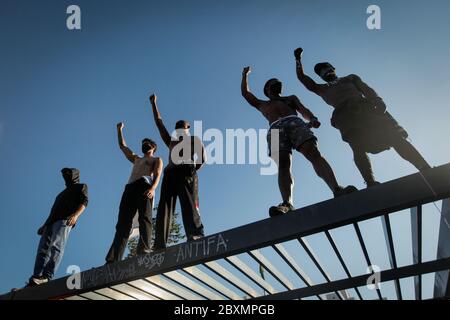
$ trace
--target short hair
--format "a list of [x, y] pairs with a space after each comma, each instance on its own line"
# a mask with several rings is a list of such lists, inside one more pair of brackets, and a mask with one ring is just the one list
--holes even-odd
[[175, 125], [175, 129], [181, 129], [190, 128], [190, 125], [188, 121], [184, 120], [180, 120], [178, 121], [177, 121]]
[[142, 144], [146, 143], [147, 142], [154, 148], [154, 152], [156, 152], [157, 148], [157, 146], [156, 142], [149, 138], [145, 138], [142, 140]]
[[316, 64], [314, 68], [315, 73], [320, 76], [320, 74], [321, 70], [325, 68], [330, 67], [334, 69], [335, 69], [334, 66], [327, 62], [322, 62], [317, 64]]

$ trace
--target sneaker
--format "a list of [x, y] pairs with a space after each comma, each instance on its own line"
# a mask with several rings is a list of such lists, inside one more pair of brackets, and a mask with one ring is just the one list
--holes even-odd
[[49, 281], [48, 279], [44, 277], [40, 277], [36, 278], [37, 277], [31, 277], [28, 282], [27, 287], [31, 287], [40, 285], [48, 282]]
[[358, 191], [358, 189], [354, 186], [351, 185], [346, 187], [339, 186], [337, 190], [335, 191], [334, 192], [334, 196], [335, 198]]
[[295, 209], [291, 203], [287, 202], [283, 202], [277, 206], [272, 206], [269, 210], [269, 216], [272, 217], [278, 216], [286, 213]]
[[194, 236], [189, 236], [188, 239], [188, 241], [194, 241], [202, 239], [204, 236], [200, 235], [192, 235]]

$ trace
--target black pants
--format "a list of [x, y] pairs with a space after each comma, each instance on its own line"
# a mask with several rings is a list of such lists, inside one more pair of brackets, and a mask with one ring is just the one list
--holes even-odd
[[179, 165], [177, 167], [165, 170], [161, 188], [160, 200], [158, 206], [156, 225], [155, 249], [161, 249], [165, 248], [170, 234], [172, 222], [176, 204], [177, 197], [179, 198], [181, 207], [183, 224], [188, 239], [194, 236], [203, 236], [204, 232], [198, 207], [198, 178], [194, 165]]
[[130, 234], [134, 216], [138, 210], [139, 230], [140, 235], [137, 250], [138, 254], [147, 253], [151, 251], [152, 227], [152, 214], [150, 208], [147, 207], [149, 200], [143, 193], [150, 188], [150, 186], [143, 177], [135, 182], [130, 184], [127, 184], [123, 193], [120, 205], [118, 220], [116, 227], [116, 231], [114, 239], [110, 249], [106, 257], [106, 261], [109, 262], [120, 261], [125, 251]]

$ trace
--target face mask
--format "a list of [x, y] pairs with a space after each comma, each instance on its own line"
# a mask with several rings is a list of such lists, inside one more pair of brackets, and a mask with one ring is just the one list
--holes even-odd
[[270, 90], [272, 94], [276, 95], [281, 94], [282, 88], [282, 84], [279, 82], [275, 82], [274, 84], [270, 86]]
[[152, 146], [148, 144], [143, 144], [142, 147], [142, 151], [144, 154], [148, 153], [151, 149], [152, 151]]
[[331, 67], [330, 67], [323, 69], [320, 73], [320, 77], [323, 79], [331, 79], [333, 77], [333, 73], [334, 69]]
[[62, 171], [62, 175], [66, 185], [67, 186], [74, 184], [79, 183], [79, 171], [76, 169], [66, 169]]

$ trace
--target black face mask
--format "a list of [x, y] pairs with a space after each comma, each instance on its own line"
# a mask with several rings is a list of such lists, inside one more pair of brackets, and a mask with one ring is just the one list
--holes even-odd
[[66, 185], [67, 186], [73, 185], [74, 184], [79, 183], [80, 179], [79, 178], [79, 170], [78, 170], [74, 168], [63, 168], [61, 172]]
[[270, 86], [270, 90], [272, 94], [277, 95], [281, 94], [282, 88], [282, 84], [279, 82], [275, 82], [274, 84]]
[[152, 146], [148, 144], [143, 144], [142, 147], [142, 151], [144, 154], [148, 153], [151, 149], [152, 151]]

